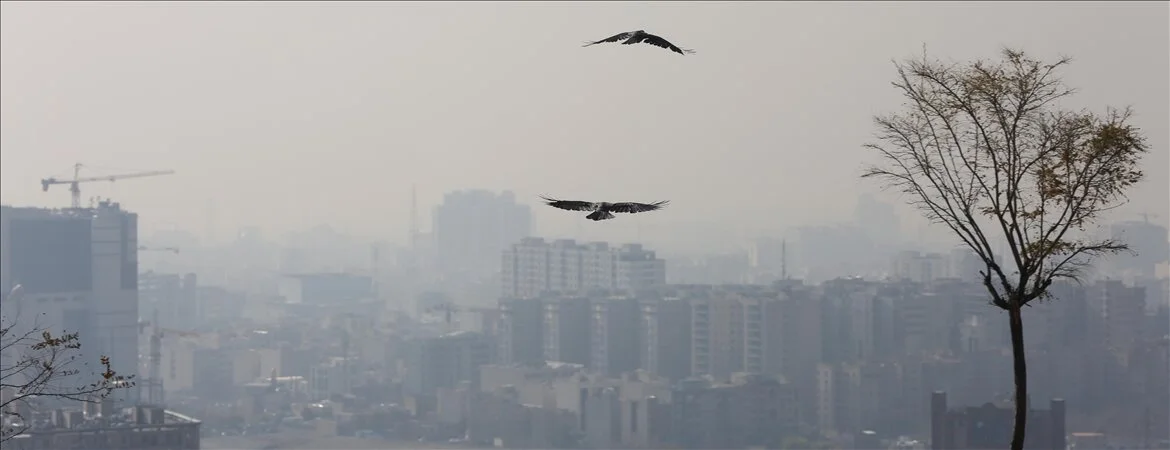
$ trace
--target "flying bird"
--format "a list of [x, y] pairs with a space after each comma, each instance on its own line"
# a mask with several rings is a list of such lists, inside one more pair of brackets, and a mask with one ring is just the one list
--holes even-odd
[[591, 42], [587, 42], [583, 47], [589, 46], [602, 43], [612, 43], [622, 41], [622, 45], [627, 45], [639, 43], [645, 43], [673, 51], [682, 55], [694, 53], [694, 50], [687, 49], [683, 49], [671, 43], [665, 39], [659, 36], [647, 33], [643, 30], [621, 33], [602, 40]]
[[592, 211], [586, 218], [595, 221], [611, 219], [615, 217], [612, 213], [636, 213], [652, 211], [661, 209], [667, 205], [670, 201], [661, 201], [648, 204], [629, 202], [610, 203], [606, 202], [592, 202], [559, 200], [541, 196], [547, 205], [560, 209], [572, 211]]

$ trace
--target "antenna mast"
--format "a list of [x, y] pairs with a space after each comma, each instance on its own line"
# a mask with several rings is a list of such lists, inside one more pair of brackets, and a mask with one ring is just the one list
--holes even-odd
[[781, 246], [781, 279], [788, 280], [787, 269], [787, 258], [786, 239], [782, 239]]
[[378, 243], [376, 242], [371, 244], [370, 248], [371, 250], [371, 285], [374, 297], [378, 300], [381, 300], [379, 279], [381, 274], [380, 269], [380, 249]]
[[417, 251], [418, 224], [417, 203], [417, 194], [415, 186], [412, 183], [411, 192], [411, 201], [410, 232], [410, 244], [412, 253]]

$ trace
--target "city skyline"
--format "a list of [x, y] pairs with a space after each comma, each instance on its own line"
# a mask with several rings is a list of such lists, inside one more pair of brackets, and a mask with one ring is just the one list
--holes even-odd
[[[735, 448], [905, 450], [1120, 448], [1170, 449], [1170, 105], [1170, 2], [302, 2], [2, 2], [0, 6], [0, 221], [0, 440], [6, 450], [77, 447], [216, 449], [405, 448]], [[580, 45], [621, 30], [645, 29], [694, 54], [646, 45]], [[594, 212], [655, 209], [600, 222], [551, 199], [607, 200]]]
[[[34, 439], [65, 438], [100, 415], [125, 422], [128, 430], [166, 415], [164, 433], [184, 433], [183, 442], [221, 442], [216, 426], [234, 432], [239, 422], [195, 405], [244, 398], [271, 404], [331, 398], [357, 398], [359, 414], [374, 414], [396, 394], [415, 401], [432, 398], [444, 405], [436, 416], [414, 413], [418, 419], [440, 424], [434, 435], [481, 442], [494, 436], [513, 446], [532, 440], [542, 447], [564, 447], [576, 431], [593, 447], [656, 448], [667, 441], [687, 446], [755, 445], [800, 435], [853, 448], [872, 448], [872, 442], [964, 439], [935, 423], [953, 416], [991, 414], [981, 404], [1001, 401], [1010, 389], [1005, 325], [989, 305], [969, 254], [934, 255], [896, 250], [884, 280], [842, 276], [815, 282], [782, 276], [787, 246], [763, 241], [752, 259], [744, 252], [740, 276], [713, 282], [665, 281], [671, 266], [646, 247], [525, 238], [498, 253], [511, 268], [498, 274], [499, 289], [485, 283], [466, 293], [459, 282], [470, 274], [458, 269], [431, 285], [401, 284], [424, 273], [450, 271], [438, 265], [392, 265], [388, 273], [315, 273], [312, 264], [295, 274], [281, 269], [283, 262], [223, 267], [247, 282], [240, 286], [182, 270], [157, 273], [137, 263], [136, 213], [106, 203], [97, 210], [2, 209], [3, 268], [0, 289], [27, 282], [19, 299], [4, 298], [6, 316], [15, 308], [40, 315], [44, 328], [81, 327], [87, 347], [116, 351], [121, 374], [138, 375], [142, 382], [109, 405], [42, 412], [70, 418], [40, 425]], [[1056, 422], [1037, 427], [1070, 427], [1056, 442], [1106, 438], [1079, 432], [1101, 423], [1094, 415], [1101, 409], [1125, 414], [1128, 422], [1166, 416], [1155, 400], [1165, 393], [1166, 340], [1164, 322], [1170, 315], [1165, 278], [1150, 279], [1152, 258], [1135, 258], [1118, 267], [1140, 274], [1133, 282], [1100, 277], [1052, 286], [1057, 301], [1029, 313], [1029, 356], [1035, 377], [1046, 379], [1033, 392], [1034, 398], [1050, 399]], [[297, 425], [263, 425], [274, 412], [242, 403], [232, 409], [245, 416], [255, 440], [295, 437]], [[516, 414], [547, 414], [576, 422], [536, 427], [527, 435], [492, 422]], [[1151, 442], [1151, 428], [1109, 423], [1109, 437], [1117, 442]], [[244, 239], [225, 249], [237, 265], [255, 261], [256, 240]], [[136, 295], [137, 324], [118, 313], [120, 327], [108, 320], [128, 292]], [[620, 409], [620, 433], [597, 431], [591, 424]], [[106, 332], [139, 341], [137, 345], [103, 346]], [[518, 412], [498, 405], [512, 396], [531, 405]], [[72, 255], [91, 255], [87, 266], [62, 265]], [[337, 436], [353, 434], [352, 428], [353, 420], [339, 419]], [[326, 239], [307, 254], [331, 257]], [[999, 428], [983, 438], [1001, 442], [1007, 432]], [[135, 288], [127, 291], [126, 269], [137, 274]], [[734, 415], [710, 414], [723, 401]], [[192, 414], [208, 429], [191, 428]], [[398, 289], [380, 290], [379, 279]], [[1144, 410], [1125, 406], [1144, 401]], [[694, 409], [695, 402], [716, 402]]]

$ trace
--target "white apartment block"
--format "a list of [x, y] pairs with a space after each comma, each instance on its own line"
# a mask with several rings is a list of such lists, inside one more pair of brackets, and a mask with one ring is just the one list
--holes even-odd
[[612, 247], [608, 244], [599, 242], [580, 244], [573, 240], [546, 241], [541, 238], [526, 238], [502, 252], [501, 269], [501, 295], [506, 298], [536, 298], [545, 293], [570, 293], [591, 289], [631, 290], [665, 285], [665, 261], [656, 257], [655, 252], [643, 249], [640, 244], [627, 244], [620, 247]]
[[819, 294], [802, 287], [780, 291], [760, 286], [726, 286], [710, 289], [695, 288], [679, 293], [690, 305], [690, 342], [691, 376], [709, 375], [717, 379], [726, 379], [736, 372], [758, 373], [771, 376], [782, 375], [795, 386], [814, 388], [816, 375], [813, 367], [822, 360], [821, 337], [821, 304]]

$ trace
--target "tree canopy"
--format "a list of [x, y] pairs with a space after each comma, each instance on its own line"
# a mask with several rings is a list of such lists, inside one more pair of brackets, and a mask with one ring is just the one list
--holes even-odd
[[[1121, 241], [1092, 238], [1084, 232], [1102, 213], [1125, 203], [1125, 191], [1144, 177], [1138, 162], [1148, 150], [1139, 129], [1130, 124], [1131, 109], [1108, 109], [1105, 114], [1058, 109], [1058, 101], [1075, 93], [1055, 73], [1071, 61], [1067, 57], [1048, 63], [1031, 58], [1020, 51], [1004, 49], [1002, 62], [945, 63], [925, 57], [897, 64], [898, 79], [893, 83], [908, 101], [903, 111], [876, 117], [878, 142], [865, 145], [882, 156], [880, 162], [868, 168], [863, 177], [875, 178], [900, 191], [933, 222], [944, 224], [984, 261], [983, 281], [996, 305], [1007, 310], [1013, 300], [1021, 306], [1043, 296], [1055, 278], [1076, 279], [1092, 257], [1128, 249]], [[1006, 257], [1016, 267], [1013, 274], [996, 262], [998, 256]], [[1007, 254], [995, 255], [996, 237], [1006, 241]]]
[[[899, 76], [893, 83], [906, 100], [902, 111], [876, 117], [877, 142], [865, 145], [879, 155], [879, 162], [869, 167], [862, 177], [877, 179], [886, 186], [898, 190], [931, 221], [945, 225], [983, 261], [981, 275], [992, 304], [1008, 312], [1013, 358], [1015, 416], [1011, 449], [1023, 449], [1027, 418], [1027, 374], [1021, 308], [1047, 296], [1054, 279], [1079, 279], [1084, 268], [1097, 256], [1128, 250], [1125, 244], [1112, 239], [1093, 237], [1087, 230], [1102, 214], [1125, 203], [1125, 192], [1144, 177], [1139, 164], [1147, 148], [1144, 136], [1131, 122], [1131, 109], [1109, 109], [1103, 114], [1062, 109], [1058, 102], [1074, 93], [1056, 73], [1071, 61], [1068, 57], [1047, 63], [1030, 57], [1020, 50], [1004, 49], [1001, 60], [948, 63], [926, 57], [895, 64]], [[1006, 244], [1005, 255], [995, 254], [1000, 240]], [[1013, 263], [1014, 270], [1004, 269], [1000, 256]]]

